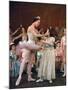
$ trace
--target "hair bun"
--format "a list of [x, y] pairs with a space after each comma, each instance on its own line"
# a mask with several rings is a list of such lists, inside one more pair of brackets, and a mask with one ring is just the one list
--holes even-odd
[[40, 20], [40, 16], [37, 16], [33, 18], [33, 22], [38, 21], [36, 20]]

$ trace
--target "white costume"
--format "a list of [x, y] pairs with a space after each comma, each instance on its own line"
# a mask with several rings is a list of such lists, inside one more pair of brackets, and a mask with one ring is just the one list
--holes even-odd
[[43, 55], [40, 61], [40, 65], [38, 73], [38, 77], [41, 77], [39, 78], [43, 77], [43, 79], [47, 80], [51, 81], [49, 80], [55, 79], [55, 55], [54, 46], [55, 38], [53, 37], [49, 37], [48, 39], [47, 37], [46, 44], [44, 46], [45, 50], [43, 51]]

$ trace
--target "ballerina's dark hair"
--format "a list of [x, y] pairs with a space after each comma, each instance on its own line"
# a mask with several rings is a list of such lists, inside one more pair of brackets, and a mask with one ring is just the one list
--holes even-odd
[[57, 37], [57, 34], [55, 29], [53, 28], [49, 29], [51, 28], [48, 28], [50, 33], [50, 36], [55, 37]]
[[38, 20], [40, 20], [40, 16], [36, 16], [38, 17], [34, 17], [32, 23]]

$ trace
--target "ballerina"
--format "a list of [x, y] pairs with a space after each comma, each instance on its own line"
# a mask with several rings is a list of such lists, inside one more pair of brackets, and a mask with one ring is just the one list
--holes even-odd
[[[43, 35], [42, 35], [38, 32], [38, 28], [40, 24], [40, 17], [38, 16], [37, 17], [34, 17], [33, 23], [28, 27], [27, 34], [28, 34], [28, 46], [30, 46], [30, 49], [32, 49], [33, 51], [37, 51], [38, 50], [41, 49], [41, 46], [36, 44], [36, 41], [37, 41], [37, 37], [42, 37]], [[28, 65], [28, 68], [29, 70], [28, 70], [28, 81], [32, 80], [31, 75], [30, 75], [31, 73], [30, 74], [31, 66], [30, 65]], [[30, 54], [34, 54], [35, 55], [35, 53], [34, 52]], [[30, 62], [31, 63], [31, 61]], [[29, 68], [30, 68], [30, 69]]]
[[[35, 37], [38, 37], [43, 36], [39, 34], [35, 27], [38, 27], [40, 24], [40, 19], [37, 17], [36, 17], [33, 22], [31, 26], [27, 28], [29, 29], [27, 31], [28, 39], [27, 43], [22, 43], [20, 44], [20, 48], [23, 49], [25, 48], [27, 51], [27, 52], [22, 50], [23, 52], [23, 59], [25, 59], [21, 61], [23, 61], [21, 66], [22, 66], [20, 70], [20, 73], [18, 78], [16, 82], [16, 85], [19, 85], [21, 78], [22, 73], [24, 68], [25, 62], [26, 61], [28, 60], [28, 66], [27, 71], [28, 77], [28, 81], [34, 81], [36, 80], [32, 78], [31, 73], [32, 66], [31, 57], [34, 53], [33, 52], [33, 51], [41, 49], [41, 46], [39, 46], [36, 44], [35, 43]], [[26, 58], [26, 56], [27, 56], [27, 57]]]

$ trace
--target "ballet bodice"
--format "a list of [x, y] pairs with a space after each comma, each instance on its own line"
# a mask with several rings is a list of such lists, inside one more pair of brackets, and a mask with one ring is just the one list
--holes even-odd
[[28, 40], [35, 42], [37, 39], [35, 35], [33, 35], [33, 33], [29, 31], [28, 31], [27, 35], [28, 33]]

